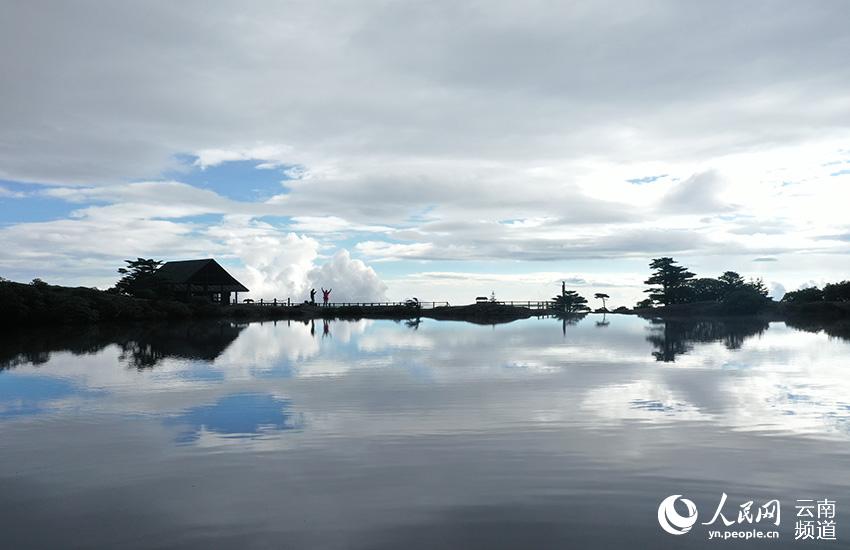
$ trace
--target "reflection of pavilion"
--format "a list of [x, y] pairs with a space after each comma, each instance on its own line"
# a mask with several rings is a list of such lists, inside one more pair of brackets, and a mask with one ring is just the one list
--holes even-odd
[[0, 370], [26, 364], [42, 364], [48, 361], [52, 352], [67, 351], [77, 355], [96, 353], [115, 343], [122, 348], [121, 359], [138, 368], [152, 367], [166, 357], [207, 360], [214, 360], [237, 338], [245, 326], [218, 320], [203, 321], [160, 323], [140, 325], [108, 325], [104, 324], [25, 329], [18, 331], [8, 331], [0, 343]]
[[238, 336], [245, 326], [226, 322], [206, 322], [155, 326], [138, 334], [120, 344], [123, 351], [121, 358], [127, 360], [139, 369], [155, 366], [160, 360], [170, 357], [211, 361], [218, 357]]

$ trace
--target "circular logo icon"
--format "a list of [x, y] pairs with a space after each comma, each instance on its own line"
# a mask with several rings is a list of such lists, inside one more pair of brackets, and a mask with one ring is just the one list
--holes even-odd
[[[660, 504], [658, 510], [658, 521], [663, 530], [673, 535], [681, 535], [689, 532], [697, 520], [698, 514], [696, 506], [691, 500], [684, 498], [679, 499], [682, 495], [671, 495], [663, 500]], [[687, 515], [683, 516], [676, 511], [675, 505], [678, 498], [685, 506], [687, 510]]]

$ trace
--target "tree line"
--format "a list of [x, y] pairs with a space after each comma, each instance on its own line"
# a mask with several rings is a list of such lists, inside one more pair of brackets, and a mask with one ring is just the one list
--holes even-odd
[[[702, 302], [718, 302], [724, 304], [730, 312], [753, 312], [772, 300], [768, 296], [768, 289], [760, 277], [747, 280], [735, 271], [726, 271], [716, 278], [705, 277], [699, 278], [685, 267], [680, 265], [669, 256], [651, 260], [650, 267], [653, 271], [649, 279], [644, 283], [652, 286], [645, 291], [649, 297], [637, 303], [636, 308], [643, 308]], [[780, 301], [784, 303], [841, 302], [850, 302], [850, 281], [826, 284], [822, 290], [817, 287], [807, 288], [786, 293]]]
[[706, 277], [698, 277], [692, 272], [669, 257], [655, 258], [649, 264], [653, 271], [651, 275], [644, 283], [651, 286], [645, 291], [650, 296], [639, 302], [635, 307], [642, 308], [701, 302], [719, 302], [730, 305], [737, 304], [756, 306], [765, 301], [769, 301], [768, 289], [761, 278], [745, 280], [741, 275], [733, 271], [726, 271], [716, 278]]
[[850, 302], [850, 281], [845, 280], [837, 283], [827, 283], [822, 290], [816, 286], [786, 293], [782, 301], [788, 303], [805, 303], [828, 302]]
[[[652, 271], [650, 277], [643, 282], [650, 287], [645, 291], [649, 296], [635, 304], [635, 309], [644, 309], [682, 304], [718, 304], [717, 312], [735, 314], [757, 313], [774, 302], [768, 297], [769, 291], [762, 278], [746, 278], [734, 271], [725, 271], [717, 277], [700, 277], [670, 257], [653, 258], [648, 266]], [[822, 289], [815, 287], [787, 292], [781, 300], [782, 303], [793, 304], [825, 302], [850, 302], [850, 281], [844, 281], [826, 284]], [[582, 313], [590, 311], [587, 299], [575, 291], [562, 289], [561, 294], [553, 298], [556, 309], [571, 313]], [[601, 300], [605, 311], [608, 294], [596, 293], [594, 297]]]

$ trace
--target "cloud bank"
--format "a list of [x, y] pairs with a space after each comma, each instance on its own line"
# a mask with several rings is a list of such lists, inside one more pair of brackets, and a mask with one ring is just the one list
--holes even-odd
[[[496, 275], [551, 272], [593, 280], [643, 280], [650, 257], [673, 254], [707, 276], [731, 269], [796, 288], [815, 270], [825, 278], [846, 278], [850, 248], [848, 233], [845, 204], [850, 203], [850, 104], [846, 2], [684, 3], [671, 0], [552, 2], [327, 2], [247, 1], [236, 7], [199, 2], [42, 2], [10, 3], [0, 21], [0, 105], [0, 269], [7, 277], [104, 286], [113, 282], [116, 262], [135, 256], [223, 258], [259, 295], [303, 294], [315, 271], [353, 295], [443, 299], [411, 287], [422, 271]], [[530, 277], [503, 289], [518, 299], [551, 293]], [[450, 289], [430, 287], [449, 296], [466, 296], [475, 278], [465, 278]], [[636, 289], [622, 294], [623, 301], [641, 296]]]

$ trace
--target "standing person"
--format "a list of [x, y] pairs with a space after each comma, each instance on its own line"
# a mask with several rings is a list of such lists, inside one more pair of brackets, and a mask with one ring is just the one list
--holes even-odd
[[315, 302], [316, 290], [315, 288], [312, 288], [310, 292], [310, 302], [315, 305], [316, 301]]
[[329, 296], [332, 290], [333, 289], [329, 289], [325, 290], [322, 286], [323, 300], [324, 306], [327, 306], [329, 301]]

